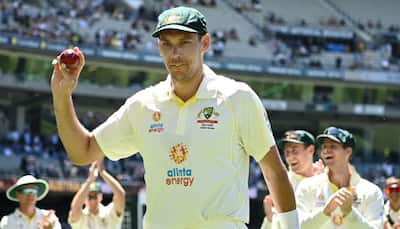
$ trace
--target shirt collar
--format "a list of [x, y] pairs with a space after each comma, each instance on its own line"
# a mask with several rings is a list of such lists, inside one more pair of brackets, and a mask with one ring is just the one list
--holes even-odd
[[35, 208], [35, 213], [33, 217], [31, 218], [23, 213], [19, 208], [16, 208], [15, 210], [15, 214], [19, 217], [23, 217], [28, 219], [32, 219], [36, 217], [40, 214], [40, 212], [38, 208]]
[[[359, 183], [361, 178], [360, 176], [355, 169], [350, 163], [348, 166], [350, 174], [350, 187], [355, 187]], [[326, 168], [325, 170], [325, 174], [328, 181], [333, 185], [334, 184], [330, 182], [328, 174], [329, 170], [329, 168]]]
[[[210, 69], [207, 65], [204, 64], [203, 67], [204, 76], [201, 83], [195, 96], [196, 98], [205, 99], [215, 98], [217, 94], [217, 90], [210, 82], [216, 79], [218, 77], [217, 76], [214, 71]], [[161, 82], [159, 87], [156, 92], [156, 96], [159, 101], [164, 101], [172, 99], [173, 95], [172, 84], [170, 75], [169, 74], [167, 78], [165, 81]]]

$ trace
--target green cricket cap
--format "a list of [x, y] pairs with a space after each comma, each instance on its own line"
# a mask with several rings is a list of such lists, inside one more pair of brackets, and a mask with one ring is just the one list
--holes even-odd
[[94, 182], [90, 184], [89, 188], [89, 192], [102, 192], [101, 184], [98, 182]]
[[178, 30], [187, 32], [196, 33], [203, 35], [207, 33], [207, 24], [204, 15], [197, 10], [193, 8], [180, 6], [181, 7], [172, 8], [165, 11], [159, 15], [158, 19], [158, 23], [155, 30], [152, 34], [153, 37], [158, 37], [161, 31], [168, 30]]
[[285, 144], [285, 143], [289, 142], [303, 144], [307, 146], [310, 145], [315, 145], [315, 141], [314, 136], [310, 133], [304, 130], [289, 130], [291, 131], [286, 131], [283, 138], [279, 140], [278, 145], [279, 143], [279, 147], [283, 148]]
[[346, 147], [349, 147], [354, 148], [355, 146], [355, 140], [352, 134], [348, 131], [340, 128], [334, 127], [327, 127], [323, 132], [323, 133], [317, 136], [317, 140], [318, 144], [322, 144], [323, 140], [327, 138], [339, 143]]

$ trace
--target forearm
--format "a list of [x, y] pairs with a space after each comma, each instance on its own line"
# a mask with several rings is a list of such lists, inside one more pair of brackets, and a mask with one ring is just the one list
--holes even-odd
[[87, 153], [89, 147], [90, 139], [91, 134], [81, 124], [78, 119], [76, 114], [71, 96], [64, 98], [58, 98], [55, 96], [53, 100], [58, 132], [61, 140], [68, 154], [71, 161], [75, 164], [80, 165], [84, 165], [88, 164], [92, 161]]
[[84, 204], [86, 198], [88, 194], [90, 185], [93, 182], [89, 181], [85, 181], [81, 186], [81, 187], [75, 195], [71, 203], [71, 210], [76, 209], [82, 210], [81, 209]]
[[330, 217], [326, 215], [322, 212], [322, 210], [315, 212], [311, 213], [307, 213], [299, 209], [300, 219], [300, 223], [302, 228], [318, 228], [322, 226], [320, 225], [325, 225], [330, 219]]
[[275, 145], [270, 151], [260, 162], [261, 167], [272, 198], [274, 203], [274, 206], [278, 212], [287, 212], [296, 209], [296, 205], [294, 196], [294, 192], [287, 175], [287, 172], [281, 160], [277, 151]]
[[82, 213], [82, 208], [84, 204], [86, 198], [88, 194], [90, 185], [93, 182], [91, 181], [87, 181], [81, 185], [81, 187], [75, 195], [71, 203], [68, 222], [76, 222], [80, 217]]
[[113, 198], [114, 206], [117, 212], [117, 214], [121, 214], [124, 211], [125, 207], [125, 191], [119, 182], [105, 170], [103, 169], [100, 173], [100, 175], [103, 179], [108, 185], [111, 189], [113, 193]]
[[107, 184], [108, 184], [112, 191], [114, 195], [120, 196], [124, 196], [125, 195], [125, 191], [118, 181], [105, 170], [102, 170], [100, 173], [101, 176]]
[[352, 209], [351, 213], [347, 216], [346, 216], [344, 220], [349, 223], [350, 226], [351, 224], [351, 228], [357, 228], [374, 229], [378, 229], [382, 227], [383, 223], [383, 217], [376, 216], [374, 219], [368, 219], [364, 216], [354, 207], [352, 207]]

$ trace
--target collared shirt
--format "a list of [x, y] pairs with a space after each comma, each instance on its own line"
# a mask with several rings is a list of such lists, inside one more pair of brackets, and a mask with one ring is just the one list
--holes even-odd
[[73, 229], [120, 229], [124, 215], [118, 216], [113, 204], [112, 202], [106, 206], [100, 204], [98, 214], [94, 215], [90, 213], [87, 207], [82, 210], [82, 214], [78, 220], [74, 222], [69, 221], [69, 223]]
[[393, 221], [394, 222], [400, 221], [400, 210], [396, 211], [391, 208], [390, 205], [390, 201], [388, 200], [385, 205], [384, 207], [384, 211], [385, 221], [387, 221], [387, 216], [389, 215], [390, 217]]
[[222, 218], [235, 221], [248, 222], [249, 216], [248, 174], [249, 166], [249, 155], [253, 156], [257, 161], [261, 160], [275, 143], [265, 109], [261, 101], [248, 85], [217, 75], [204, 64], [204, 77], [195, 96], [184, 102], [172, 92], [170, 75], [165, 81], [137, 93], [127, 100], [125, 104], [104, 123], [94, 130], [95, 137], [103, 152], [111, 159], [125, 158], [136, 152], [140, 152], [144, 161], [147, 196], [147, 210], [144, 220], [144, 228], [192, 228], [217, 218]]
[[[4, 216], [1, 220], [0, 225], [0, 229], [38, 229], [39, 223], [42, 218], [47, 215], [49, 211], [47, 210], [36, 208], [35, 211], [35, 215], [31, 218], [27, 216], [23, 213], [17, 208], [14, 212], [8, 215]], [[61, 227], [60, 223], [58, 219], [54, 214], [53, 216], [52, 216], [55, 221], [55, 225], [54, 223], [53, 229], [61, 229]]]
[[343, 219], [343, 223], [339, 226], [334, 224], [331, 218], [327, 216], [323, 213], [323, 208], [330, 198], [338, 189], [335, 185], [330, 182], [328, 175], [328, 168], [326, 172], [303, 180], [299, 185], [296, 192], [296, 198], [300, 221], [304, 229], [310, 228], [311, 229], [317, 228], [324, 229], [338, 228], [357, 229], [374, 229], [383, 228], [383, 196], [379, 187], [372, 183], [360, 177], [353, 167], [349, 166], [351, 175], [350, 182], [350, 188], [354, 189], [355, 194], [351, 213]]
[[292, 185], [294, 191], [296, 191], [297, 188], [301, 181], [305, 179], [306, 177], [303, 176], [296, 173], [291, 170], [288, 171], [288, 176], [289, 180]]

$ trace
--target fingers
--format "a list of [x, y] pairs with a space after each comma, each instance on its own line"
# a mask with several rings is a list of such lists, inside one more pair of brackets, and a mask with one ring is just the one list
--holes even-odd
[[263, 203], [264, 201], [264, 205], [269, 206], [273, 207], [271, 206], [273, 206], [273, 202], [271, 197], [272, 196], [269, 195], [265, 196]]
[[81, 65], [79, 66], [83, 67], [85, 63], [85, 57], [81, 51], [80, 51], [79, 47], [76, 47], [76, 45], [73, 49], [78, 55], [79, 56]]

